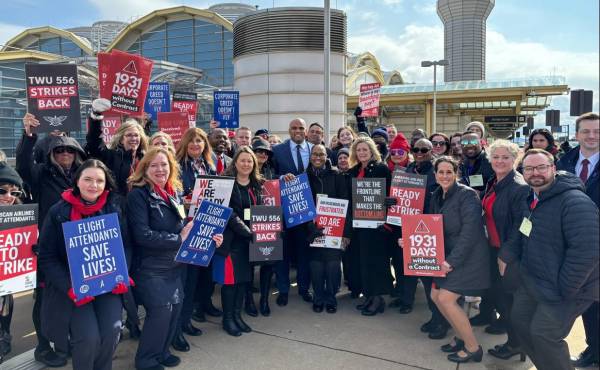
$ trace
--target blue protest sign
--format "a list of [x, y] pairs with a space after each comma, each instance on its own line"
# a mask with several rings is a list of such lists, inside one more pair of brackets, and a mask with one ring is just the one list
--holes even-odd
[[281, 199], [281, 204], [283, 211], [284, 218], [287, 228], [292, 227], [309, 221], [314, 219], [316, 215], [316, 210], [307, 176], [304, 172], [293, 180], [288, 182], [280, 179]]
[[233, 210], [231, 209], [203, 199], [198, 207], [198, 210], [193, 220], [193, 226], [188, 237], [181, 246], [174, 261], [202, 266], [208, 266], [215, 252], [216, 244], [212, 239], [213, 235], [223, 233]]
[[169, 84], [165, 82], [151, 82], [149, 84], [144, 107], [144, 111], [151, 115], [153, 121], [157, 122], [158, 116], [158, 112], [170, 112], [170, 97]]
[[109, 292], [120, 282], [129, 285], [129, 278], [118, 217], [116, 213], [83, 219], [78, 221], [66, 222], [62, 224], [73, 291], [79, 300], [87, 296], [97, 296]]
[[239, 128], [239, 91], [213, 91], [214, 107], [214, 120], [218, 122], [220, 128]]

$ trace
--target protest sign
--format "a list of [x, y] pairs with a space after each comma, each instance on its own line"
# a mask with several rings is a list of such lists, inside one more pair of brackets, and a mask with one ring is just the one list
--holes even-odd
[[97, 296], [111, 291], [119, 282], [129, 285], [129, 279], [118, 215], [114, 213], [82, 219], [77, 221], [66, 222], [62, 224], [72, 286], [75, 295], [79, 300], [87, 296]]
[[287, 182], [281, 179], [280, 181], [281, 197], [281, 201], [285, 223], [288, 228], [313, 220], [316, 212], [311, 190], [306, 173], [304, 173]]
[[404, 275], [411, 276], [427, 276], [444, 277], [445, 275], [441, 269], [442, 264], [445, 260], [444, 247], [443, 220], [443, 216], [438, 214], [432, 215], [416, 214], [418, 215], [404, 215], [402, 229], [403, 245]]
[[6, 295], [32, 289], [36, 287], [36, 281], [37, 259], [31, 247], [37, 243], [38, 233], [38, 227], [37, 223], [38, 213], [38, 204], [23, 205], [5, 206], [1, 207], [0, 216], [0, 297]]
[[192, 264], [206, 267], [208, 266], [215, 252], [216, 244], [211, 237], [216, 234], [223, 234], [228, 221], [233, 209], [206, 200], [202, 200], [198, 207], [198, 211], [193, 220], [193, 225], [188, 237], [183, 243], [175, 257], [175, 261], [183, 263]]
[[380, 97], [380, 91], [381, 83], [369, 83], [367, 84], [361, 84], [360, 86], [359, 105], [362, 109], [361, 117], [377, 117]]
[[316, 238], [313, 243], [310, 244], [311, 247], [321, 247], [338, 249], [342, 248], [342, 241], [348, 205], [348, 200], [325, 197], [318, 197], [316, 209], [317, 215], [315, 222], [316, 226], [323, 229], [323, 236]]
[[423, 213], [424, 202], [426, 193], [426, 188], [427, 176], [423, 175], [406, 173], [400, 170], [393, 171], [393, 173], [389, 196], [396, 198], [397, 204], [388, 208], [387, 213], [387, 223], [402, 226], [402, 216], [419, 214]]
[[158, 112], [158, 130], [170, 135], [171, 138], [175, 147], [179, 144], [185, 131], [189, 128], [189, 125], [187, 113], [183, 112]]
[[353, 227], [362, 228], [376, 228], [385, 223], [386, 217], [386, 210], [384, 205], [386, 194], [386, 178], [352, 178], [353, 210]]
[[249, 262], [279, 261], [283, 259], [283, 242], [280, 234], [282, 230], [281, 207], [266, 206], [263, 205], [259, 206], [251, 206], [251, 212], [250, 227], [253, 234], [253, 240], [249, 246]]
[[[130, 54], [118, 50], [114, 50], [109, 54], [104, 54], [98, 59], [98, 63], [100, 90], [101, 97], [111, 101], [111, 111], [140, 117], [143, 115], [144, 104], [153, 66], [153, 61], [136, 54]], [[103, 73], [107, 73], [106, 80], [106, 87], [102, 87], [103, 79]]]
[[110, 87], [108, 82], [108, 78], [110, 71], [110, 58], [111, 54], [104, 52], [98, 52], [97, 55], [98, 72], [99, 86], [99, 93], [101, 97], [109, 99], [110, 95]]
[[173, 92], [172, 107], [172, 111], [186, 112], [188, 115], [189, 127], [196, 127], [197, 98], [197, 94], [190, 92]]
[[116, 114], [112, 114], [104, 114], [104, 118], [102, 121], [102, 133], [101, 135], [103, 140], [106, 145], [109, 145], [118, 128], [120, 127], [122, 122], [121, 120], [121, 116]]
[[280, 191], [279, 180], [266, 180], [263, 184], [261, 196], [263, 204], [270, 206], [281, 206], [281, 195]]
[[199, 176], [196, 180], [192, 195], [191, 203], [188, 215], [190, 217], [194, 217], [196, 208], [202, 200], [207, 200], [225, 207], [229, 206], [230, 199], [235, 180], [233, 177], [215, 176], [210, 176]]
[[239, 91], [214, 91], [213, 94], [214, 120], [218, 122], [220, 128], [239, 128]]
[[153, 121], [157, 121], [159, 112], [170, 112], [170, 99], [169, 84], [165, 82], [151, 82], [148, 87], [144, 108], [144, 111], [150, 115]]
[[25, 64], [25, 76], [27, 89], [28, 107], [28, 112], [32, 114], [39, 120], [40, 124], [35, 130], [39, 133], [57, 130], [68, 132], [81, 130], [80, 104], [78, 86], [77, 66], [72, 64]]

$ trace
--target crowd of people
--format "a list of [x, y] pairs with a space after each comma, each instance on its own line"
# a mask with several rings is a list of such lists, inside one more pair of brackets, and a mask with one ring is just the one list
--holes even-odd
[[[430, 339], [444, 339], [452, 329], [453, 337], [439, 349], [453, 362], [482, 361], [483, 351], [472, 327], [485, 325], [489, 335], [507, 334], [507, 341], [486, 351], [501, 360], [528, 356], [539, 369], [563, 369], [598, 364], [599, 236], [599, 116], [591, 112], [576, 118], [577, 147], [565, 152], [557, 147], [552, 133], [544, 129], [533, 130], [524, 149], [505, 139], [487, 143], [485, 125], [475, 121], [451, 136], [436, 131], [430, 135], [418, 128], [408, 138], [391, 124], [368, 131], [363, 122], [356, 133], [349, 125], [339, 128], [328, 146], [324, 141], [324, 126], [297, 118], [290, 122], [286, 141], [264, 129], [254, 132], [245, 126], [230, 132], [212, 121], [209, 133], [197, 128], [187, 129], [176, 148], [168, 134], [158, 132], [148, 138], [148, 125], [129, 118], [120, 126], [111, 142], [105, 145], [101, 133], [103, 114], [111, 105], [101, 98], [92, 103], [85, 145], [58, 131], [41, 138], [34, 132], [40, 121], [32, 114], [25, 115], [23, 135], [16, 152], [16, 171], [0, 157], [0, 206], [28, 203], [39, 204], [38, 279], [32, 316], [37, 336], [36, 359], [49, 367], [62, 367], [71, 356], [73, 369], [110, 369], [115, 349], [125, 328], [130, 337], [138, 340], [135, 368], [158, 370], [179, 365], [181, 359], [170, 351], [191, 351], [186, 337], [203, 334], [193, 323], [206, 321], [206, 316], [221, 317], [223, 330], [234, 338], [253, 331], [242, 316], [271, 316], [269, 297], [274, 276], [278, 307], [288, 305], [293, 267], [301, 300], [311, 304], [314, 313], [337, 313], [337, 294], [345, 283], [360, 315], [373, 316], [395, 307], [402, 316], [411, 314], [419, 281], [423, 285], [431, 318], [420, 327]], [[350, 210], [346, 216], [342, 249], [312, 248], [309, 244], [324, 233], [313, 221], [283, 230], [283, 260], [251, 264], [248, 247], [252, 237], [247, 209], [262, 204], [262, 183], [273, 178], [289, 181], [306, 172], [314, 200], [321, 196], [352, 200], [352, 178], [384, 178], [389, 189], [394, 170], [427, 176], [424, 213], [443, 215], [445, 278], [403, 276], [402, 227], [386, 224], [374, 229], [352, 227]], [[130, 277], [129, 284], [118, 284], [111, 293], [77, 298], [72, 289], [61, 223], [109, 213], [118, 214]], [[174, 257], [193, 226], [187, 216], [196, 177], [205, 175], [229, 176], [235, 180], [229, 206], [233, 211], [224, 233], [212, 236], [218, 248], [208, 268], [175, 262]], [[0, 356], [10, 352], [10, 325], [14, 304], [11, 294], [0, 298]], [[583, 316], [588, 347], [572, 359], [565, 340], [578, 316]], [[469, 319], [462, 305], [480, 296], [479, 313]], [[216, 284], [220, 285], [220, 309], [213, 304]], [[396, 205], [396, 198], [385, 197], [386, 207]], [[139, 304], [146, 310], [143, 324], [138, 314]], [[258, 266], [258, 288], [253, 284]], [[253, 297], [259, 292], [258, 308]]]

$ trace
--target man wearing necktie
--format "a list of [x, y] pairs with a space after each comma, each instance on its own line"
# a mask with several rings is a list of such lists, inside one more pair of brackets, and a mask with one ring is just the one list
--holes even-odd
[[[562, 157], [557, 164], [557, 169], [570, 172], [578, 176], [585, 186], [587, 195], [593, 200], [596, 205], [600, 207], [600, 178], [599, 161], [600, 118], [598, 114], [594, 113], [586, 113], [576, 119], [576, 138], [579, 143], [579, 146], [571, 150]], [[577, 356], [572, 357], [574, 367], [580, 367], [597, 366], [599, 361], [599, 304], [596, 300], [582, 316], [586, 335], [586, 342], [588, 346], [584, 351]]]
[[[305, 301], [312, 302], [312, 297], [309, 292], [310, 282], [308, 259], [309, 246], [306, 240], [306, 224], [302, 224], [286, 230], [284, 241], [284, 260], [277, 263], [275, 268], [277, 286], [279, 293], [277, 304], [284, 307], [287, 303], [290, 284], [289, 272], [291, 259], [295, 257], [297, 264], [297, 274], [298, 292]], [[280, 178], [288, 174], [297, 175], [304, 173], [309, 163], [310, 153], [312, 146], [306, 139], [306, 122], [299, 117], [290, 122], [288, 130], [290, 138], [273, 148], [273, 160], [275, 171]]]

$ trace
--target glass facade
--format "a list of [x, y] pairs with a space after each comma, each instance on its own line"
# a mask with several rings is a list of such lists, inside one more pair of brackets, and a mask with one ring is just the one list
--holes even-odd
[[140, 38], [133, 43], [127, 51], [131, 53], [137, 53], [154, 60], [163, 60], [203, 70], [203, 78], [199, 81], [201, 83], [218, 87], [233, 86], [233, 33], [222, 26], [198, 19], [187, 19], [168, 22], [142, 34]]
[[53, 37], [38, 40], [26, 47], [27, 51], [28, 50], [40, 51], [70, 57], [81, 57], [87, 54], [76, 44], [72, 41], [68, 39], [61, 37]]

